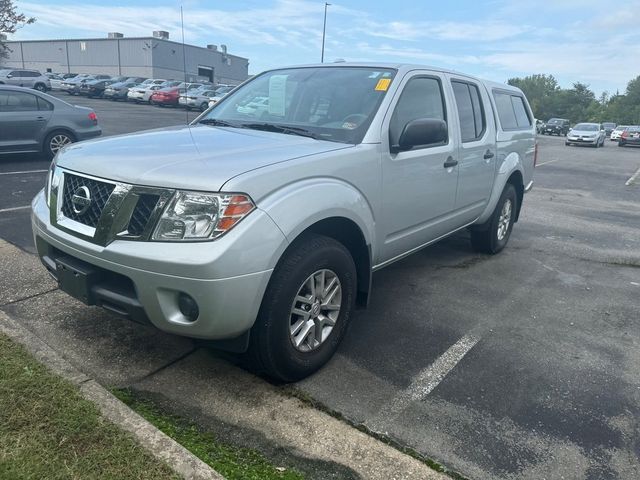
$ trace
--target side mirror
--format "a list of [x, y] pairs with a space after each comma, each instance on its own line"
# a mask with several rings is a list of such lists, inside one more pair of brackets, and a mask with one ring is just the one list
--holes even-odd
[[391, 145], [391, 153], [397, 153], [401, 151], [410, 150], [417, 146], [443, 143], [447, 141], [448, 137], [448, 130], [446, 122], [440, 119], [426, 118], [420, 118], [411, 121], [406, 124], [398, 140], [398, 145]]

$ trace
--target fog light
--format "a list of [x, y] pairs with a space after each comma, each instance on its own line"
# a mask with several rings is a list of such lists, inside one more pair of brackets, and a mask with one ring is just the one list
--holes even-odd
[[192, 297], [185, 293], [180, 293], [178, 297], [178, 306], [181, 313], [190, 321], [194, 321], [198, 318], [199, 312], [199, 308], [196, 302]]

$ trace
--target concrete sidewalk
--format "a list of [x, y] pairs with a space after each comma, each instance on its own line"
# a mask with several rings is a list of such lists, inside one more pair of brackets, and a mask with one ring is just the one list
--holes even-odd
[[0, 240], [0, 268], [5, 274], [0, 279], [0, 307], [10, 318], [0, 317], [0, 323], [8, 324], [14, 322], [87, 378], [96, 382], [91, 384], [104, 395], [103, 387], [127, 387], [153, 400], [166, 410], [193, 421], [214, 433], [225, 442], [258, 450], [275, 464], [297, 469], [310, 479], [443, 479], [448, 477], [433, 470], [424, 463], [293, 397], [287, 387], [274, 386], [235, 366], [206, 349], [199, 348], [190, 340], [164, 334], [152, 328], [128, 322], [99, 309], [85, 306], [59, 291], [35, 256], [28, 254]]

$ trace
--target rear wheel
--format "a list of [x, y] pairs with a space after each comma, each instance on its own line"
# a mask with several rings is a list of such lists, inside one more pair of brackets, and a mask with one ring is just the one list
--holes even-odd
[[50, 133], [46, 138], [44, 144], [44, 151], [48, 158], [51, 159], [57, 154], [60, 149], [69, 144], [75, 142], [75, 138], [70, 132], [58, 130]]
[[34, 86], [34, 89], [39, 91], [42, 92], [46, 92], [47, 90], [46, 85], [42, 83], [39, 83]]
[[475, 250], [484, 253], [495, 254], [501, 251], [506, 245], [510, 237], [518, 206], [518, 200], [515, 188], [512, 184], [508, 183], [505, 187], [492, 215], [483, 225], [475, 226], [471, 228], [471, 243]]
[[356, 283], [356, 271], [354, 262], [348, 250], [340, 243], [328, 237], [317, 235], [306, 235], [291, 247], [274, 272], [264, 297], [258, 317], [251, 331], [249, 355], [256, 369], [278, 380], [289, 382], [304, 378], [322, 367], [334, 354], [347, 330], [355, 301]]

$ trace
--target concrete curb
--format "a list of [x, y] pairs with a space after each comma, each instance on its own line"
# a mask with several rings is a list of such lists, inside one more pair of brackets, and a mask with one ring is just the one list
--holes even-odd
[[35, 335], [20, 325], [0, 310], [0, 331], [19, 343], [25, 346], [34, 357], [53, 371], [67, 380], [78, 386], [83, 397], [97, 405], [103, 416], [121, 428], [134, 436], [137, 441], [159, 460], [167, 464], [176, 472], [188, 480], [224, 480], [224, 477], [178, 443], [166, 435], [128, 407], [94, 380], [79, 371], [65, 360], [44, 342]]

